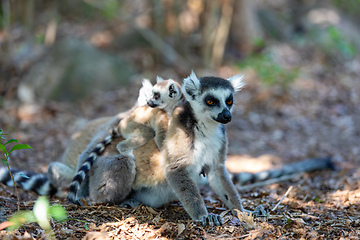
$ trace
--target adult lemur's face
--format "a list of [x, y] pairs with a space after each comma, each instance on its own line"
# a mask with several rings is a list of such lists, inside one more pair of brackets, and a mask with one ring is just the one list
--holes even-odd
[[202, 77], [199, 80], [193, 72], [189, 77], [184, 80], [183, 91], [185, 97], [190, 103], [197, 117], [204, 122], [211, 121], [215, 121], [224, 124], [231, 122], [231, 113], [234, 101], [234, 92], [240, 90], [243, 85], [242, 78], [238, 75], [228, 79], [226, 79], [215, 77]]

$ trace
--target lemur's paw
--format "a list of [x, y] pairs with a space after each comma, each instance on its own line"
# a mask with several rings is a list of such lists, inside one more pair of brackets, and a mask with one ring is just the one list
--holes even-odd
[[212, 227], [213, 226], [221, 226], [222, 224], [222, 220], [220, 216], [220, 215], [209, 213], [211, 214], [209, 214], [205, 216], [203, 216], [201, 221], [203, 225], [203, 226], [207, 226], [208, 225]]
[[[262, 205], [260, 205], [256, 207], [254, 211], [249, 210], [245, 209], [243, 209], [243, 212], [247, 213], [248, 215], [252, 214], [255, 218], [262, 217], [266, 217], [268, 215], [266, 211], [265, 210]], [[232, 210], [232, 214], [236, 215], [238, 210], [234, 211], [235, 210]]]
[[66, 201], [67, 204], [74, 204], [80, 206], [81, 206], [81, 204], [79, 200], [71, 199], [70, 201], [69, 197]]
[[80, 201], [79, 203], [78, 199], [76, 199], [76, 195], [74, 193], [70, 192], [68, 192], [66, 196], [66, 203], [74, 204], [76, 205], [80, 205]]
[[254, 217], [264, 217], [268, 215], [268, 214], [265, 210], [262, 205], [258, 205], [252, 213], [253, 213]]
[[129, 207], [134, 208], [140, 205], [142, 203], [138, 201], [133, 199], [126, 199], [128, 200], [124, 200], [120, 205], [122, 207]]

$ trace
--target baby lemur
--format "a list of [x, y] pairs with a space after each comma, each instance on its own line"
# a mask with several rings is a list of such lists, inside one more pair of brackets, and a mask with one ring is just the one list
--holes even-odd
[[148, 106], [137, 107], [130, 115], [121, 121], [115, 130], [120, 135], [126, 139], [117, 144], [118, 152], [129, 155], [132, 150], [142, 146], [150, 140], [154, 138], [159, 149], [162, 149], [163, 143], [168, 127], [169, 119], [175, 107], [177, 107], [184, 99], [180, 89], [181, 89], [180, 85], [172, 79], [168, 80], [164, 80], [157, 76], [157, 81], [152, 90], [152, 98], [147, 101]]
[[[104, 151], [105, 147], [111, 143], [114, 138], [120, 136], [126, 138], [117, 144], [117, 148], [120, 153], [128, 157], [133, 158], [131, 152], [154, 138], [159, 149], [162, 149], [163, 142], [167, 131], [169, 121], [169, 117], [172, 113], [173, 109], [184, 100], [180, 85], [172, 79], [167, 80], [157, 77], [157, 82], [153, 87], [148, 80], [143, 80], [143, 86], [139, 93], [138, 103], [140, 106], [134, 109], [128, 116], [121, 120], [118, 124], [105, 139], [98, 144], [81, 166], [70, 185], [67, 197], [71, 202], [79, 204], [77, 194], [81, 184], [85, 179], [93, 164], [97, 157]], [[152, 97], [147, 101], [147, 105], [143, 106], [140, 105], [142, 100], [140, 96], [148, 95], [147, 90], [151, 85]], [[125, 185], [122, 191], [125, 195], [130, 191], [132, 182]], [[122, 175], [118, 171], [117, 175]], [[124, 172], [124, 175], [129, 175]], [[129, 168], [123, 168], [126, 170]], [[136, 176], [134, 175], [132, 179]]]

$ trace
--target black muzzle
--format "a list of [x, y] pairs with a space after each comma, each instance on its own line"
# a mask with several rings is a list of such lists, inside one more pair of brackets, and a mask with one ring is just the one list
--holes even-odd
[[229, 123], [231, 120], [231, 114], [229, 110], [228, 109], [224, 109], [221, 113], [220, 112], [215, 120], [215, 121], [219, 122], [223, 124]]

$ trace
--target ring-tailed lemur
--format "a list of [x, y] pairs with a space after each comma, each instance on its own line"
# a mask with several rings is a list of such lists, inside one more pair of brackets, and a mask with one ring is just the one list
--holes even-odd
[[[187, 101], [174, 109], [169, 125], [169, 129], [167, 133], [162, 154], [158, 155], [159, 151], [153, 141], [146, 144], [142, 148], [154, 149], [143, 156], [140, 148], [133, 152], [136, 160], [136, 175], [132, 191], [127, 200], [139, 202], [152, 207], [158, 207], [177, 199], [181, 202], [192, 219], [201, 221], [205, 225], [222, 225], [220, 216], [208, 213], [197, 186], [201, 179], [201, 174], [205, 174], [208, 178], [210, 185], [226, 205], [230, 208], [236, 208], [246, 212], [242, 205], [240, 197], [231, 180], [225, 168], [224, 162], [226, 157], [227, 147], [227, 139], [224, 124], [231, 122], [231, 113], [234, 97], [234, 93], [243, 87], [242, 76], [236, 76], [226, 79], [215, 77], [205, 77], [198, 79], [194, 73], [184, 80], [182, 91]], [[96, 180], [89, 176], [90, 182]], [[154, 158], [154, 154], [160, 157]], [[112, 175], [107, 174], [110, 179]]]
[[[137, 107], [126, 117], [119, 122], [119, 123], [104, 140], [99, 143], [80, 167], [73, 180], [70, 185], [67, 197], [69, 201], [78, 204], [80, 204], [77, 194], [81, 184], [84, 181], [94, 162], [100, 154], [104, 151], [106, 146], [111, 143], [114, 138], [121, 136], [125, 139], [117, 144], [117, 149], [121, 154], [132, 158], [132, 151], [145, 144], [149, 141], [154, 138], [159, 149], [162, 149], [163, 142], [167, 131], [169, 120], [169, 116], [171, 116], [173, 109], [181, 103], [184, 99], [180, 85], [172, 79], [165, 80], [160, 77], [157, 77], [157, 82], [153, 87], [149, 81], [143, 81], [143, 92], [140, 91], [139, 96], [148, 95], [146, 90], [151, 86], [152, 96], [147, 102], [147, 105]], [[131, 188], [132, 183], [125, 186], [127, 191]], [[126, 190], [123, 190], [124, 194], [125, 195]], [[121, 173], [116, 174], [121, 175]]]
[[[221, 224], [218, 216], [208, 215], [195, 184], [202, 173], [207, 175], [211, 185], [228, 207], [238, 207], [239, 198], [223, 166], [227, 146], [224, 126], [215, 122], [225, 122], [230, 120], [231, 96], [242, 85], [241, 78], [237, 77], [230, 78], [231, 82], [220, 78], [206, 77], [199, 79], [193, 74], [183, 82], [188, 101], [174, 110], [175, 117], [171, 118], [170, 127], [171, 133], [166, 140], [166, 162], [153, 139], [133, 152], [136, 160], [136, 174], [131, 194], [127, 197], [153, 207], [157, 207], [176, 199], [180, 199], [192, 218], [204, 220], [205, 224]], [[108, 129], [114, 128], [125, 115], [120, 113], [118, 116], [98, 119], [91, 121], [81, 130], [74, 134], [61, 162], [50, 163], [48, 174], [50, 180], [38, 185], [34, 184], [31, 189], [35, 190], [49, 184], [57, 190], [57, 195], [61, 195], [69, 184], [76, 172], [76, 164], [81, 165], [100, 141], [108, 135]], [[105, 187], [108, 195], [106, 201], [115, 202], [118, 197], [118, 192], [123, 188], [121, 180], [117, 181], [119, 176], [112, 176], [119, 171], [110, 167], [117, 166], [119, 154], [116, 148], [116, 143], [124, 139], [120, 137], [106, 147], [103, 155], [95, 162], [87, 183], [83, 182], [80, 189], [85, 191], [90, 189], [89, 197], [94, 202], [103, 202], [102, 198], [93, 193], [98, 193], [97, 188], [90, 186]], [[109, 163], [110, 166], [104, 166], [104, 162]], [[49, 191], [45, 191], [41, 194], [49, 194]], [[233, 194], [223, 194], [229, 191]], [[216, 148], [221, 150], [216, 153]], [[187, 150], [182, 148], [188, 146]]]

